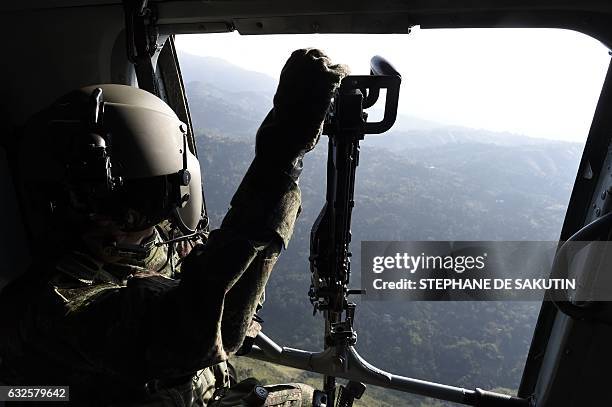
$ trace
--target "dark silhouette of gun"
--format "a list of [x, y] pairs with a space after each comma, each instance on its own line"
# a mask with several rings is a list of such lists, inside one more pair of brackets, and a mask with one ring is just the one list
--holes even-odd
[[[310, 244], [310, 260], [312, 276], [309, 296], [315, 312], [322, 311], [325, 319], [324, 347], [337, 349], [335, 361], [340, 367], [346, 362], [345, 351], [356, 342], [356, 333], [353, 327], [355, 304], [348, 300], [348, 295], [362, 293], [362, 290], [349, 290], [350, 270], [351, 215], [354, 202], [355, 174], [359, 161], [359, 143], [368, 134], [380, 134], [390, 129], [396, 120], [401, 78], [400, 74], [382, 57], [376, 56], [371, 59], [371, 75], [346, 76], [335, 94], [325, 122], [323, 133], [329, 136], [327, 170], [326, 202], [312, 228]], [[379, 97], [381, 88], [386, 90], [384, 117], [380, 122], [368, 122], [365, 110], [374, 105]], [[327, 406], [334, 406], [336, 383], [334, 376], [325, 376], [324, 391], [327, 395]]]

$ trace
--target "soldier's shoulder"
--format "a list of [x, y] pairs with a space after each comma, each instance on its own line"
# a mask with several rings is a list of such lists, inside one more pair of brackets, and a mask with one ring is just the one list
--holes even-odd
[[58, 263], [52, 264], [46, 264], [38, 262], [32, 265], [28, 271], [5, 287], [0, 294], [0, 308], [11, 310], [10, 314], [15, 317], [35, 308], [39, 312], [46, 314], [59, 312], [64, 313], [75, 311], [91, 302], [97, 299], [106, 292], [120, 288], [120, 284], [110, 281], [101, 281], [93, 279], [87, 269], [80, 267], [71, 267], [67, 268], [65, 263], [59, 268]]
[[179, 281], [161, 274], [153, 272], [143, 272], [135, 274], [126, 280], [111, 273], [100, 263], [88, 256], [77, 253], [72, 253], [51, 264], [34, 264], [29, 271], [6, 287], [0, 294], [0, 302], [2, 309], [13, 309], [13, 318], [20, 314], [24, 313], [23, 308], [31, 309], [36, 308], [44, 314], [64, 314], [76, 313], [101, 304], [112, 297], [119, 298], [117, 294], [128, 288], [130, 298], [134, 301], [144, 301], [162, 295], [179, 284]]
[[76, 312], [90, 305], [94, 302], [102, 300], [106, 296], [114, 293], [123, 286], [113, 282], [101, 281], [83, 282], [69, 275], [59, 272], [50, 279], [47, 284], [48, 294], [53, 297], [55, 301], [61, 302], [64, 307], [66, 312]]

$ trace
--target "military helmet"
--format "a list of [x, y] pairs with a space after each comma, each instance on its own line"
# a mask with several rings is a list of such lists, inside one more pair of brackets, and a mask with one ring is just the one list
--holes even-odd
[[184, 234], [194, 233], [201, 221], [203, 202], [199, 162], [188, 146], [186, 124], [180, 121], [172, 109], [160, 99], [144, 90], [124, 85], [106, 84], [85, 87], [65, 95], [44, 111], [34, 117], [25, 127], [21, 160], [27, 167], [22, 175], [25, 185], [35, 188], [50, 211], [61, 215], [63, 221], [75, 220], [81, 223], [86, 216], [99, 215], [112, 219], [124, 231], [143, 230], [169, 218]]

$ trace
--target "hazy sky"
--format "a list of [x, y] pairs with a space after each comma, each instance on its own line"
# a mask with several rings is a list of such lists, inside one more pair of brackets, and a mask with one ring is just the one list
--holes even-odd
[[370, 56], [378, 54], [388, 59], [403, 76], [399, 111], [408, 115], [441, 123], [523, 134], [531, 136], [583, 142], [586, 138], [610, 59], [607, 48], [592, 38], [572, 31], [545, 29], [487, 29], [423, 30], [415, 29], [408, 35], [300, 35], [244, 36], [234, 33], [179, 36], [176, 41], [178, 50], [194, 54], [219, 57], [242, 67], [277, 77], [286, 59], [295, 48], [316, 47], [323, 49], [334, 61], [348, 64], [354, 74], [368, 74]]

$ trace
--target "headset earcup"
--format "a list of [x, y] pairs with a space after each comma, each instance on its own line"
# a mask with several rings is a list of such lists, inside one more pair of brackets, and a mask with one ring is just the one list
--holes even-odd
[[202, 217], [203, 203], [203, 199], [201, 177], [200, 166], [197, 158], [191, 153], [191, 152], [187, 152], [187, 169], [191, 176], [189, 184], [189, 198], [184, 206], [177, 209], [175, 215], [178, 226], [184, 234], [193, 233], [196, 229]]

